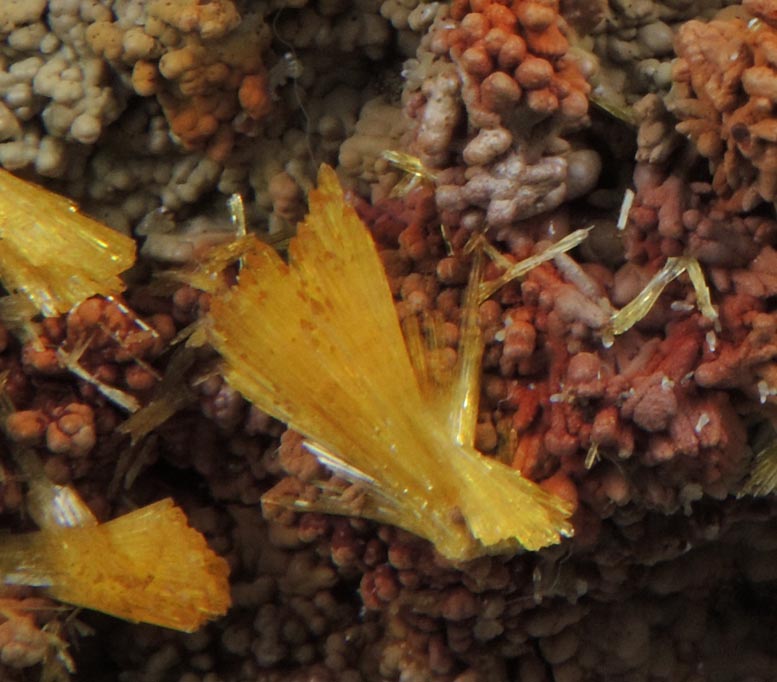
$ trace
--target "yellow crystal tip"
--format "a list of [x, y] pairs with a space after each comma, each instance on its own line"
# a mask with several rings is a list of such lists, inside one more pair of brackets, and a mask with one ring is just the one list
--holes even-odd
[[82, 301], [94, 295], [114, 296], [125, 289], [119, 275], [134, 264], [136, 248], [134, 240], [78, 212], [70, 200], [23, 180], [0, 168], [0, 280], [8, 291], [26, 296], [38, 311], [47, 316], [63, 314]]
[[[467, 429], [454, 428], [456, 420], [440, 409], [441, 397], [430, 396], [416, 375], [400, 327], [386, 275], [371, 236], [353, 208], [347, 204], [334, 171], [325, 166], [320, 170], [318, 188], [309, 194], [310, 211], [289, 248], [288, 265], [268, 245], [260, 244], [247, 256], [236, 288], [212, 298], [210, 328], [212, 343], [225, 359], [225, 375], [230, 384], [258, 407], [305, 436], [318, 460], [365, 491], [364, 501], [357, 508], [349, 496], [337, 497], [322, 484], [318, 500], [291, 500], [285, 495], [273, 494], [266, 500], [308, 510], [360, 516], [399, 526], [431, 541], [442, 554], [455, 559], [525, 547], [533, 550], [559, 541], [561, 535], [571, 534], [568, 505], [504, 465], [484, 457], [468, 444]], [[459, 403], [471, 393], [463, 389], [454, 391]], [[471, 358], [479, 357], [479, 343], [472, 342]], [[478, 372], [462, 372], [471, 382], [480, 377]]]

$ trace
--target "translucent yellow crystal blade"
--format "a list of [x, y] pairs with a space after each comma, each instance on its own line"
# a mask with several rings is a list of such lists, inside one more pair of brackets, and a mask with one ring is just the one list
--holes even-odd
[[6, 171], [0, 169], [0, 280], [9, 292], [26, 295], [38, 311], [47, 316], [62, 314], [90, 296], [119, 294], [125, 288], [119, 274], [133, 265], [135, 258], [135, 244], [133, 240], [79, 213], [69, 200], [15, 177]]
[[[557, 541], [561, 533], [571, 533], [565, 504], [502, 465], [486, 459], [469, 446], [456, 443], [450, 424], [440, 417], [439, 400], [432, 406], [422, 394], [406, 349], [385, 274], [369, 232], [345, 200], [334, 171], [324, 166], [319, 175], [319, 188], [309, 194], [310, 213], [290, 246], [288, 266], [269, 246], [262, 244], [246, 256], [238, 287], [213, 298], [211, 308], [211, 341], [226, 360], [226, 376], [230, 383], [257, 406], [290, 425], [318, 446], [329, 464], [341, 462], [338, 472], [367, 487], [369, 500], [361, 513], [408, 529], [431, 540], [441, 552], [455, 559], [496, 550], [517, 542], [532, 550]], [[347, 504], [338, 510], [330, 497], [327, 509], [348, 514]]]
[[718, 327], [718, 315], [712, 304], [709, 290], [701, 267], [697, 259], [684, 256], [674, 256], [668, 258], [665, 264], [651, 279], [636, 297], [612, 316], [606, 335], [610, 337], [624, 333], [647, 315], [668, 284], [687, 271], [696, 294], [697, 304], [702, 314]]
[[0, 568], [7, 582], [44, 586], [49, 594], [60, 601], [104, 612], [127, 620], [144, 622], [189, 632], [197, 629], [208, 620], [225, 613], [230, 604], [227, 562], [211, 551], [202, 535], [188, 526], [185, 515], [168, 498], [100, 525], [86, 527], [53, 529], [0, 539]]
[[474, 446], [479, 404], [481, 368], [484, 343], [478, 320], [479, 315], [478, 294], [484, 269], [484, 252], [478, 247], [473, 254], [473, 262], [462, 306], [461, 337], [458, 350], [458, 376], [450, 391], [450, 423], [455, 441], [461, 445]]
[[492, 280], [482, 283], [480, 287], [480, 302], [485, 301], [504, 285], [513, 280], [525, 275], [539, 265], [552, 259], [559, 255], [571, 250], [583, 242], [593, 228], [589, 227], [577, 230], [567, 235], [541, 252], [518, 262], [509, 267], [503, 274]]

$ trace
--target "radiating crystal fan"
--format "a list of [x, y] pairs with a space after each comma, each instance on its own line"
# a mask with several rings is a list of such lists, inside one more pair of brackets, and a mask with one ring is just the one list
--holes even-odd
[[[372, 238], [352, 207], [346, 203], [333, 169], [323, 166], [319, 174], [319, 187], [309, 194], [309, 213], [289, 248], [288, 264], [269, 246], [258, 241], [245, 257], [238, 286], [212, 299], [210, 333], [214, 347], [225, 357], [227, 381], [257, 406], [304, 435], [314, 453], [337, 473], [363, 487], [366, 493], [359, 515], [399, 526], [432, 541], [441, 553], [456, 560], [523, 547], [534, 551], [572, 533], [567, 504], [503, 464], [480, 455], [469, 442], [461, 442], [461, 405], [452, 405], [445, 419], [436, 401], [430, 400], [419, 387], [398, 320], [386, 276]], [[290, 500], [295, 508], [354, 514], [353, 506], [323, 489], [319, 501]], [[455, 390], [450, 397], [459, 400], [467, 391]]]

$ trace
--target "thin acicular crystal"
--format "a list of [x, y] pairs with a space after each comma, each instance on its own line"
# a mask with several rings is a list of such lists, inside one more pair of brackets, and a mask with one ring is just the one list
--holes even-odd
[[625, 191], [616, 225], [618, 230], [622, 231], [626, 228], [632, 206], [636, 196], [635, 192], [628, 187]]
[[474, 447], [479, 405], [481, 366], [484, 344], [478, 318], [479, 314], [478, 294], [484, 270], [484, 255], [482, 249], [476, 248], [473, 255], [473, 262], [470, 273], [469, 280], [462, 304], [461, 337], [459, 346], [458, 369], [457, 376], [451, 387], [450, 408], [452, 427], [452, 435], [457, 443], [464, 446]]
[[668, 284], [687, 271], [696, 294], [697, 305], [703, 315], [709, 319], [717, 326], [718, 322], [718, 316], [711, 302], [710, 294], [700, 265], [696, 259], [691, 257], [680, 256], [668, 258], [665, 264], [651, 279], [639, 294], [625, 306], [613, 315], [606, 331], [607, 336], [616, 336], [624, 333], [647, 315], [665, 289]]
[[392, 190], [391, 196], [404, 196], [411, 192], [424, 182], [433, 183], [436, 179], [436, 174], [425, 166], [422, 161], [418, 158], [405, 152], [392, 150], [385, 150], [381, 155], [383, 159], [387, 161], [392, 165], [406, 174], [406, 177], [402, 178]]
[[710, 292], [700, 264], [697, 259], [693, 258], [687, 257], [686, 262], [687, 271], [696, 295], [696, 302], [701, 314], [713, 323], [716, 331], [721, 331], [718, 314], [712, 304]]
[[428, 181], [434, 181], [437, 175], [431, 170], [427, 168], [419, 158], [402, 151], [386, 150], [382, 152], [381, 156], [392, 165], [406, 173]]
[[57, 356], [62, 366], [84, 381], [92, 385], [107, 398], [116, 405], [131, 413], [138, 411], [141, 406], [139, 401], [134, 396], [104, 382], [80, 365], [80, 358], [91, 340], [87, 338], [83, 343], [72, 351], [68, 352], [57, 348]]
[[482, 283], [480, 287], [479, 302], [485, 301], [498, 290], [509, 282], [525, 275], [537, 266], [554, 258], [558, 255], [571, 250], [583, 242], [587, 237], [593, 227], [576, 230], [558, 241], [552, 244], [542, 252], [529, 257], [514, 264], [497, 278]]

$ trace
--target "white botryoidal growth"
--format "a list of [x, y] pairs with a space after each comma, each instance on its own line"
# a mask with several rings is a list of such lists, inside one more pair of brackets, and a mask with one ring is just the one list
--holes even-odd
[[140, 251], [143, 256], [161, 262], [180, 265], [191, 263], [203, 258], [205, 253], [213, 246], [233, 240], [236, 236], [234, 229], [226, 215], [211, 214], [194, 216], [180, 223], [176, 222], [170, 213], [161, 209], [156, 209], [145, 217], [135, 230], [136, 235], [146, 238]]
[[583, 196], [595, 186], [601, 170], [601, 158], [595, 150], [568, 150], [562, 154], [544, 157], [533, 163], [526, 160], [517, 147], [497, 154], [504, 146], [505, 136], [495, 131], [491, 137], [483, 130], [465, 149], [471, 159], [482, 163], [469, 167], [466, 181], [462, 184], [443, 182], [438, 186], [436, 195], [438, 207], [444, 210], [462, 211], [473, 205], [485, 210], [488, 223], [494, 227], [506, 226], [523, 219], [556, 208], [564, 202]]
[[95, 143], [106, 125], [118, 118], [124, 106], [109, 84], [107, 65], [100, 59], [79, 54], [69, 46], [65, 45], [40, 67], [32, 82], [34, 94], [49, 100], [41, 112], [41, 117], [48, 132], [54, 136], [88, 145]]
[[415, 149], [423, 162], [433, 168], [444, 167], [450, 155], [451, 144], [455, 129], [463, 114], [462, 102], [460, 96], [460, 80], [453, 65], [424, 81], [421, 91], [426, 98], [426, 105], [420, 118], [416, 135]]
[[0, 74], [0, 165], [14, 169], [31, 166], [42, 176], [60, 177], [67, 167], [67, 143], [90, 145], [95, 143], [107, 125], [116, 119], [123, 109], [123, 97], [115, 92], [104, 63], [89, 52], [84, 37], [87, 23], [110, 15], [110, 9], [100, 3], [32, 0], [19, 3], [13, 0], [0, 6], [0, 38], [3, 42]]
[[367, 102], [362, 109], [353, 135], [342, 144], [339, 151], [340, 172], [352, 183], [367, 183], [371, 185], [378, 183], [385, 172], [387, 164], [381, 155], [388, 150], [401, 148], [400, 140], [407, 128], [407, 122], [400, 108], [387, 103], [383, 98], [376, 98]]

